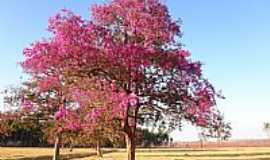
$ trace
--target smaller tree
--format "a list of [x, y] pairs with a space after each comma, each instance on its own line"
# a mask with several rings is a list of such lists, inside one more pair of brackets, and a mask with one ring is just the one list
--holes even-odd
[[55, 152], [54, 157], [59, 157], [59, 153], [61, 140], [61, 135], [62, 131], [60, 122], [58, 122], [54, 115], [58, 112], [60, 107], [63, 102], [62, 97], [62, 91], [60, 91], [60, 86], [55, 84], [56, 85], [48, 85], [49, 81], [41, 80], [37, 81], [36, 79], [31, 79], [31, 80], [24, 82], [21, 87], [10, 87], [4, 91], [4, 103], [7, 108], [11, 110], [16, 110], [20, 113], [20, 117], [21, 121], [25, 121], [26, 125], [29, 122], [34, 122], [38, 123], [44, 132], [46, 138], [50, 139], [47, 132], [49, 129], [53, 134], [53, 138], [55, 142]]
[[270, 138], [270, 123], [269, 122], [265, 122], [263, 125], [263, 129], [269, 138]]
[[200, 142], [200, 147], [203, 148], [204, 146], [204, 141], [205, 143], [208, 139], [208, 138], [205, 133], [204, 135], [204, 132], [199, 132], [198, 135]]
[[[12, 109], [19, 112], [18, 116], [15, 116], [20, 119], [17, 121], [13, 121], [13, 123], [18, 122], [26, 124], [32, 124], [34, 123], [43, 131], [44, 137], [50, 143], [55, 143], [55, 160], [59, 155], [60, 145], [71, 144], [77, 142], [78, 145], [96, 146], [98, 158], [102, 156], [100, 147], [103, 143], [107, 143], [109, 141], [113, 141], [118, 135], [116, 133], [121, 132], [117, 129], [121, 125], [116, 121], [112, 121], [112, 117], [118, 116], [120, 109], [115, 108], [106, 112], [102, 112], [106, 106], [112, 107], [115, 103], [119, 104], [122, 99], [107, 98], [114, 92], [111, 92], [112, 86], [106, 89], [105, 84], [97, 83], [88, 83], [81, 78], [79, 83], [84, 82], [83, 85], [69, 85], [65, 85], [65, 89], [69, 91], [69, 93], [64, 95], [64, 87], [56, 86], [47, 86], [46, 82], [40, 81], [38, 85], [34, 80], [23, 83], [21, 87], [17, 88], [13, 87], [6, 89], [4, 93], [5, 105], [8, 109]], [[2, 124], [3, 132], [7, 133], [9, 131], [3, 131], [8, 129], [9, 125]], [[24, 125], [24, 129], [30, 129], [31, 126]], [[65, 97], [65, 101], [63, 104], [63, 97]], [[97, 90], [98, 85], [101, 89]], [[96, 122], [100, 120], [100, 124]], [[80, 140], [83, 136], [84, 140]], [[76, 138], [77, 135], [81, 138]]]
[[203, 148], [203, 141], [205, 141], [209, 138], [216, 138], [220, 145], [221, 141], [227, 140], [231, 137], [231, 133], [232, 127], [231, 129], [231, 124], [227, 122], [225, 122], [223, 114], [222, 116], [219, 111], [215, 111], [217, 112], [213, 112], [212, 117], [211, 115], [212, 119], [209, 119], [209, 120], [206, 126], [200, 127], [201, 128], [201, 132], [199, 133], [199, 137], [201, 141], [201, 145]]

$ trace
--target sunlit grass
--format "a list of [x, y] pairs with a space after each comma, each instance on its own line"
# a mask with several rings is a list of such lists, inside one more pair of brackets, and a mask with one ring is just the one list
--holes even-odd
[[[155, 149], [137, 149], [137, 160], [270, 160], [270, 148], [222, 148], [200, 149], [166, 149], [159, 148]], [[0, 159], [3, 160], [50, 160], [53, 152], [53, 148], [14, 148], [7, 147], [3, 148], [0, 148]], [[71, 152], [67, 149], [62, 149], [61, 151], [62, 159], [85, 160], [98, 160], [94, 155], [95, 151], [92, 149], [83, 148], [85, 149], [75, 149]], [[106, 149], [102, 159], [107, 160], [126, 160], [126, 153], [124, 149], [113, 149], [115, 150]]]

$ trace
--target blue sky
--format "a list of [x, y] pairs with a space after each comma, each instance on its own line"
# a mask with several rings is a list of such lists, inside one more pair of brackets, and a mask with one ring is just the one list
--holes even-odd
[[[215, 85], [217, 89], [221, 89], [226, 97], [225, 101], [220, 99], [218, 107], [224, 112], [227, 121], [231, 121], [233, 128], [233, 139], [246, 138], [266, 138], [266, 134], [262, 130], [262, 123], [266, 121], [270, 121], [270, 105], [268, 101], [270, 98], [270, 85], [267, 83], [270, 82], [270, 43], [270, 9], [270, 1], [266, 0], [228, 0], [224, 1], [208, 0], [165, 0], [173, 17], [182, 19], [183, 23], [182, 29], [184, 34], [182, 41], [185, 45], [192, 53], [193, 59], [201, 60], [204, 64], [204, 72], [206, 77]], [[46, 30], [48, 18], [57, 13], [60, 9], [65, 8], [70, 9], [76, 13], [81, 15], [85, 18], [89, 18], [89, 11], [88, 9], [91, 4], [105, 2], [105, 0], [56, 0], [37, 1], [35, 0], [1, 0], [0, 5], [0, 90], [9, 85], [19, 84], [22, 74], [20, 67], [17, 63], [22, 60], [22, 50], [32, 42], [48, 35]], [[196, 129], [187, 125], [180, 134], [179, 132], [173, 134], [176, 140], [196, 140]], [[0, 108], [3, 104], [0, 100]]]

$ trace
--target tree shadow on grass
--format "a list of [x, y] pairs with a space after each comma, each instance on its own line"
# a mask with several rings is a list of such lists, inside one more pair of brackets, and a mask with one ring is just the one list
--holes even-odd
[[[60, 155], [60, 160], [70, 160], [76, 158], [83, 158], [97, 155], [94, 153], [78, 153], [76, 154], [68, 154]], [[8, 159], [11, 160], [51, 160], [52, 158], [52, 156], [47, 156], [48, 155], [44, 156], [30, 157], [19, 158], [15, 159]], [[114, 152], [114, 150], [109, 150], [111, 151], [104, 151], [103, 154], [106, 154]]]
[[183, 153], [192, 152], [202, 152], [209, 151], [207, 152], [221, 151], [219, 152], [223, 151], [227, 151], [228, 150], [214, 149], [189, 149], [191, 150], [187, 149], [189, 150], [185, 149], [171, 149], [173, 150], [167, 149], [151, 149], [153, 150], [149, 149], [137, 149], [136, 152], [143, 152], [141, 153], [147, 152], [151, 152], [149, 153], [154, 152], [185, 152]]
[[[268, 157], [266, 159], [262, 158], [252, 158], [253, 155], [254, 156], [270, 156], [270, 152], [264, 152], [262, 153], [222, 153], [212, 154], [214, 153], [206, 154], [189, 154], [187, 153], [182, 155], [176, 154], [156, 154], [154, 155], [150, 154], [140, 155], [136, 155], [139, 157], [143, 157], [147, 158], [147, 157], [151, 158], [156, 157], [189, 157], [196, 158], [203, 157], [216, 158], [216, 160], [223, 160], [222, 157], [228, 157], [232, 158], [229, 160], [238, 160], [237, 157], [246, 156], [251, 158], [250, 160], [270, 160], [270, 158]], [[181, 158], [179, 159], [175, 159], [177, 160], [181, 160]]]
[[[254, 158], [251, 156], [268, 155], [266, 156], [270, 155], [269, 151], [264, 153], [243, 153], [229, 154], [231, 153], [225, 154], [198, 154], [194, 155], [190, 154], [178, 155], [158, 155], [160, 154], [152, 155], [136, 155], [139, 157], [151, 158], [158, 157], [165, 157], [169, 158], [170, 157], [174, 157], [177, 159], [174, 160], [185, 160], [181, 158], [180, 157], [210, 157], [214, 158], [212, 157], [218, 158], [215, 160], [229, 160], [227, 159], [222, 158], [224, 157], [228, 157], [232, 158], [230, 160], [239, 160], [239, 159], [235, 157], [244, 156], [248, 156], [250, 157], [246, 160], [268, 160], [270, 159], [269, 157], [261, 158]], [[70, 160], [76, 158], [83, 158], [88, 157], [95, 156], [95, 153], [83, 153], [79, 154], [69, 154], [61, 155], [61, 160]], [[23, 158], [9, 159], [10, 160], [48, 160], [52, 159], [52, 156], [40, 156], [36, 157], [27, 157]], [[107, 150], [102, 152], [104, 153], [102, 154], [106, 154], [114, 152], [120, 152], [116, 150]], [[177, 157], [179, 157], [180, 158], [176, 158]]]

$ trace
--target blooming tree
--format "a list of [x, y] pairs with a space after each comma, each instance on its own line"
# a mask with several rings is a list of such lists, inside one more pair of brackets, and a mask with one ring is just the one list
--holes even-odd
[[[91, 21], [85, 20], [69, 11], [65, 10], [49, 20], [49, 30], [52, 34], [51, 38], [35, 42], [32, 46], [24, 50], [25, 59], [22, 64], [26, 72], [39, 81], [39, 87], [47, 89], [61, 85], [61, 90], [72, 98], [73, 103], [80, 108], [87, 108], [89, 117], [87, 121], [90, 127], [98, 126], [100, 122], [100, 115], [109, 115], [111, 121], [118, 122], [123, 133], [125, 133], [129, 160], [135, 160], [136, 125], [156, 125], [165, 123], [168, 128], [172, 129], [181, 125], [182, 120], [187, 120], [199, 126], [206, 126], [214, 111], [216, 93], [212, 85], [202, 75], [200, 62], [191, 60], [189, 51], [184, 49], [179, 41], [181, 37], [181, 28], [177, 21], [171, 19], [167, 7], [158, 0], [112, 0], [112, 2], [102, 5], [93, 5]], [[63, 116], [68, 117], [63, 107], [59, 114], [59, 119]], [[102, 101], [98, 98], [105, 92]], [[82, 84], [90, 84], [85, 87], [81, 87]], [[91, 84], [97, 84], [95, 90]]]

